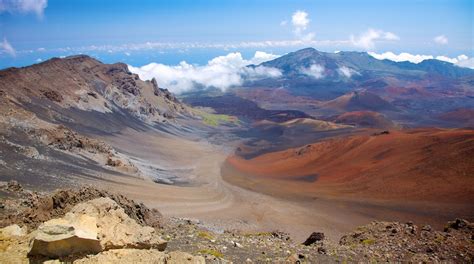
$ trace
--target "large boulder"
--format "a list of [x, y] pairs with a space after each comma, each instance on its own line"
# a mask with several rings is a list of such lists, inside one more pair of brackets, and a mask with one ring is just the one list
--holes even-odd
[[97, 253], [105, 250], [114, 249], [130, 248], [141, 249], [157, 249], [163, 251], [166, 247], [167, 243], [158, 236], [154, 228], [147, 226], [141, 226], [135, 220], [131, 219], [117, 203], [109, 198], [99, 198], [75, 205], [63, 218], [49, 220], [39, 227], [35, 236], [31, 243], [30, 256], [41, 255], [49, 257], [58, 257], [76, 254]]
[[102, 249], [99, 240], [97, 239], [98, 233], [97, 222], [96, 218], [86, 215], [78, 215], [68, 214], [63, 218], [50, 220], [44, 223], [39, 227], [35, 236], [31, 243], [31, 248], [28, 255], [32, 256], [41, 255], [51, 257], [60, 257], [80, 253], [99, 253]]
[[167, 243], [159, 237], [154, 228], [147, 226], [142, 226], [128, 216], [125, 212], [123, 208], [119, 206], [116, 202], [109, 198], [98, 198], [87, 202], [76, 205], [70, 212], [71, 214], [78, 215], [84, 214], [97, 218], [98, 234], [100, 243], [104, 250], [113, 249], [125, 248], [148, 249], [152, 248], [160, 250], [165, 250]]

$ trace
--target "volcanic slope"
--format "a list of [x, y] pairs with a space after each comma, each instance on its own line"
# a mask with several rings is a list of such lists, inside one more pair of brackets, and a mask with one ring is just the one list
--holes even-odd
[[113, 135], [127, 129], [143, 131], [159, 126], [164, 127], [192, 115], [192, 109], [183, 104], [165, 89], [158, 88], [156, 80], [143, 81], [129, 71], [127, 65], [122, 63], [106, 64], [84, 55], [62, 58], [54, 58], [45, 62], [22, 68], [10, 68], [0, 71], [0, 169], [1, 181], [14, 179], [24, 184], [41, 188], [51, 189], [66, 185], [75, 185], [79, 177], [90, 180], [98, 180], [100, 174], [127, 175], [133, 177], [143, 177], [142, 173], [135, 163], [131, 161], [124, 151], [120, 151], [101, 139], [106, 135]]
[[474, 131], [466, 130], [418, 129], [420, 130], [394, 131], [330, 139], [302, 147], [264, 154], [247, 160], [236, 155], [228, 158], [227, 162], [229, 166], [247, 176], [248, 184], [233, 175], [228, 175], [224, 178], [231, 182], [263, 189], [271, 189], [273, 193], [289, 194], [310, 197], [319, 197], [323, 196], [367, 200], [416, 201], [444, 202], [469, 204], [474, 198]]
[[376, 112], [370, 111], [354, 111], [352, 112], [347, 112], [338, 116], [334, 118], [334, 122], [337, 123], [352, 125], [363, 127], [367, 127], [383, 129], [388, 129], [395, 128], [396, 124], [392, 121], [382, 114]]

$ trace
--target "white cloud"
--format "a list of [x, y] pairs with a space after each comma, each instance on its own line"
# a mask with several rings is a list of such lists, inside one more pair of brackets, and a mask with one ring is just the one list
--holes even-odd
[[286, 26], [288, 23], [288, 21], [286, 20], [284, 20], [280, 22], [280, 26]]
[[275, 58], [276, 55], [260, 52], [256, 52], [254, 57], [246, 61], [238, 51], [224, 56], [220, 56], [211, 60], [205, 65], [201, 66], [189, 64], [183, 60], [179, 65], [171, 66], [157, 63], [153, 63], [140, 67], [129, 66], [130, 71], [139, 74], [140, 78], [147, 80], [156, 78], [159, 85], [175, 93], [180, 93], [188, 91], [198, 87], [213, 87], [225, 90], [231, 87], [241, 85], [247, 80], [252, 80], [262, 78], [273, 78], [281, 76], [279, 69], [260, 66], [253, 68], [244, 66], [252, 64], [257, 64], [270, 59]]
[[418, 63], [424, 60], [429, 59], [433, 59], [434, 57], [430, 55], [417, 55], [419, 54], [414, 55], [409, 53], [401, 53], [397, 55], [392, 52], [387, 52], [379, 54], [374, 52], [368, 52], [368, 54], [377, 59], [381, 60], [386, 59], [398, 62], [404, 61], [408, 61], [414, 63]]
[[312, 64], [310, 67], [306, 68], [302, 68], [301, 67], [300, 72], [304, 74], [312, 77], [316, 79], [319, 79], [324, 77], [324, 70], [325, 70], [324, 66], [317, 64]]
[[256, 65], [262, 63], [266, 61], [269, 61], [277, 58], [281, 56], [269, 53], [268, 53], [261, 51], [256, 51], [254, 56], [250, 61], [251, 64], [255, 64]]
[[474, 58], [470, 58], [463, 54], [456, 57], [452, 58], [445, 56], [440, 56], [424, 55], [405, 53], [396, 54], [392, 52], [386, 52], [381, 54], [373, 52], [368, 52], [368, 54], [377, 59], [381, 60], [386, 59], [398, 62], [404, 61], [408, 61], [414, 63], [419, 63], [425, 60], [432, 59], [437, 59], [437, 60], [449, 62], [461, 67], [465, 67], [469, 68], [474, 69]]
[[448, 44], [448, 38], [444, 35], [440, 35], [438, 36], [437, 36], [433, 39], [435, 43], [442, 45], [444, 45]]
[[338, 73], [341, 75], [347, 77], [345, 78], [350, 78], [353, 74], [360, 75], [358, 74], [360, 73], [355, 70], [346, 66], [343, 66], [338, 68]]
[[306, 30], [307, 27], [310, 21], [308, 17], [308, 13], [307, 12], [299, 10], [292, 14], [292, 23], [295, 28], [296, 31], [300, 32]]
[[454, 64], [458, 63], [458, 59], [456, 58], [450, 58], [446, 56], [440, 55], [441, 56], [437, 56], [436, 59], [442, 61], [444, 61]]
[[458, 66], [463, 67], [474, 69], [474, 57], [469, 58], [465, 59], [459, 61], [457, 64]]
[[24, 13], [22, 14], [30, 13], [34, 13], [40, 18], [42, 18], [44, 14], [44, 10], [47, 6], [47, 0], [1, 0], [0, 3], [0, 13], [4, 12], [15, 13]]
[[4, 41], [0, 43], [0, 51], [2, 51], [7, 54], [13, 57], [17, 56], [16, 55], [16, 51], [15, 50], [7, 40], [5, 37], [3, 40]]
[[464, 67], [474, 69], [474, 57], [469, 58], [469, 57], [463, 54], [453, 58], [452, 58], [445, 56], [437, 56], [436, 59], [439, 60], [448, 62], [452, 63], [461, 67]]
[[395, 34], [391, 32], [387, 32], [380, 30], [373, 29], [369, 28], [367, 31], [361, 34], [357, 37], [353, 35], [350, 36], [350, 40], [353, 45], [364, 49], [371, 49], [375, 47], [375, 43], [379, 41], [392, 41], [399, 40], [399, 37]]
[[293, 13], [291, 21], [293, 26], [295, 35], [300, 39], [305, 42], [309, 42], [313, 40], [315, 36], [314, 32], [310, 32], [306, 33], [307, 27], [308, 27], [310, 22], [309, 15], [308, 13], [304, 11], [299, 10]]

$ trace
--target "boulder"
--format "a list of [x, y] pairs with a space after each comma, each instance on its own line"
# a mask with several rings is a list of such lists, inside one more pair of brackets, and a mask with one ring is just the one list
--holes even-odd
[[153, 227], [145, 226], [140, 226], [135, 220], [130, 218], [125, 212], [123, 208], [119, 206], [116, 202], [109, 198], [99, 198], [78, 204], [71, 209], [70, 214], [77, 215], [87, 215], [97, 219], [98, 237], [103, 250], [126, 248], [147, 249], [154, 248], [162, 251], [166, 248], [167, 242], [160, 238]]
[[324, 240], [324, 233], [318, 232], [313, 232], [306, 240], [303, 244], [304, 245], [308, 246], [320, 241]]
[[40, 225], [31, 243], [31, 247], [28, 256], [36, 256], [40, 255], [50, 257], [61, 257], [73, 254], [97, 253], [102, 250], [101, 245], [98, 239], [98, 231], [96, 218], [86, 215], [76, 215], [69, 213], [63, 218], [50, 220]]
[[167, 243], [158, 236], [154, 228], [147, 226], [141, 226], [135, 220], [131, 219], [117, 203], [109, 198], [98, 198], [74, 206], [63, 218], [49, 220], [41, 225], [38, 229], [31, 243], [30, 256], [40, 255], [50, 257], [58, 257], [76, 254], [97, 253], [105, 250], [126, 248], [145, 249], [157, 249], [163, 251], [166, 247]]

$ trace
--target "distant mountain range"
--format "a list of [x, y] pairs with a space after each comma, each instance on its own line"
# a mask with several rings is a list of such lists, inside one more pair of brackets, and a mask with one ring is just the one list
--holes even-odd
[[[389, 87], [405, 87], [418, 82], [423, 82], [436, 89], [440, 86], [444, 89], [454, 89], [465, 84], [471, 88], [471, 92], [473, 96], [474, 73], [472, 69], [459, 67], [451, 63], [432, 59], [417, 64], [409, 62], [396, 62], [388, 60], [379, 60], [364, 52], [344, 52], [332, 53], [322, 52], [312, 48], [306, 48], [285, 55], [273, 60], [262, 63], [258, 66], [277, 68], [282, 72], [282, 78], [270, 78], [247, 83], [248, 86], [283, 87], [289, 90], [296, 95], [302, 95], [325, 100], [334, 98], [354, 89], [381, 89]], [[257, 67], [255, 64], [248, 67]]]
[[357, 79], [387, 75], [396, 76], [407, 75], [417, 77], [426, 77], [426, 75], [439, 75], [451, 78], [456, 78], [474, 74], [474, 70], [467, 68], [459, 67], [451, 63], [433, 59], [425, 60], [417, 64], [409, 62], [396, 62], [389, 60], [379, 60], [364, 52], [347, 52], [343, 51], [335, 53], [322, 52], [312, 48], [307, 48], [289, 53], [276, 59], [262, 63], [261, 66], [272, 67], [280, 69], [283, 73], [285, 77], [306, 75], [304, 69], [309, 68], [313, 65], [319, 65], [323, 67], [323, 75], [321, 79], [325, 77], [331, 77], [332, 81], [344, 80], [350, 77]]

